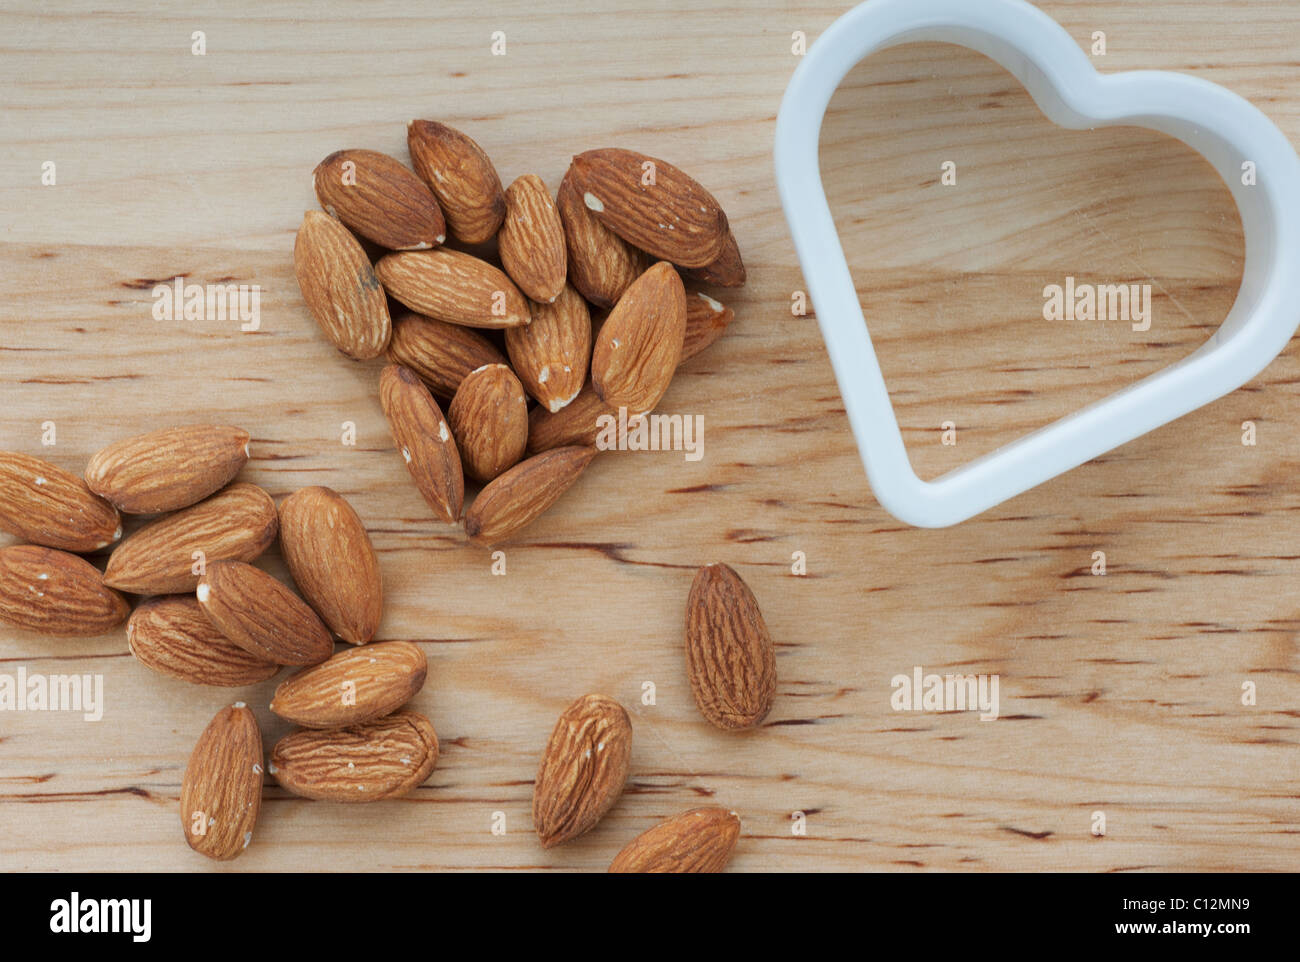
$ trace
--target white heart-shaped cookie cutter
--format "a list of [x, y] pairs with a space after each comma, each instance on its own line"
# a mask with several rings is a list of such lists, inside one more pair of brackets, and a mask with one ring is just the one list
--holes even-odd
[[[791, 79], [778, 116], [775, 141], [776, 176], [786, 218], [866, 472], [879, 503], [900, 520], [921, 527], [942, 527], [965, 520], [1234, 390], [1259, 373], [1285, 347], [1300, 321], [1300, 161], [1286, 137], [1252, 104], [1216, 84], [1173, 72], [1139, 71], [1100, 75], [1067, 31], [1024, 0], [868, 0], [835, 21], [811, 47]], [[821, 182], [817, 153], [821, 123], [830, 98], [850, 69], [872, 52], [908, 42], [945, 41], [975, 50], [999, 63], [1020, 81], [1049, 120], [1072, 130], [1128, 124], [1162, 131], [1198, 151], [1213, 165], [1230, 189], [1240, 213], [1246, 247], [1242, 283], [1231, 311], [1212, 337], [1187, 357], [1132, 385], [930, 482], [920, 480], [912, 469]], [[1256, 185], [1242, 185], [1243, 163], [1255, 163]]]

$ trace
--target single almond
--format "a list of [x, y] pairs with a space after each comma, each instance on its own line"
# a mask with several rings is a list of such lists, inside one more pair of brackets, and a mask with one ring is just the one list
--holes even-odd
[[629, 287], [601, 327], [596, 337], [591, 365], [592, 381], [597, 394], [612, 408], [626, 408], [630, 417], [638, 417], [652, 410], [667, 391], [680, 360], [686, 325], [686, 297], [681, 278], [669, 263], [661, 261], [650, 268]]
[[702, 352], [720, 338], [734, 317], [733, 310], [701, 292], [689, 293], [686, 299], [686, 323], [683, 345], [679, 365]]
[[520, 460], [526, 448], [528, 424], [527, 400], [519, 380], [507, 365], [495, 364], [477, 369], [464, 379], [448, 409], [448, 419], [466, 475], [481, 482], [490, 482]]
[[230, 860], [241, 854], [251, 842], [260, 808], [263, 783], [263, 752], [260, 732], [254, 714], [242, 702], [220, 710], [201, 735], [191, 755], [183, 777], [180, 795], [180, 816], [187, 842], [196, 852], [216, 860]]
[[684, 268], [683, 273], [693, 280], [730, 288], [743, 286], [746, 280], [746, 272], [734, 233], [728, 228], [722, 250], [717, 259], [701, 268]]
[[61, 550], [34, 545], [12, 545], [0, 549], [0, 622], [19, 628], [60, 636], [93, 636], [106, 633], [125, 620], [130, 610], [128, 603], [119, 593], [106, 586], [98, 569], [78, 556]]
[[380, 400], [394, 440], [418, 491], [440, 520], [450, 524], [459, 521], [463, 510], [464, 486], [462, 459], [453, 433], [438, 404], [425, 385], [412, 370], [396, 364], [386, 366], [380, 377]]
[[300, 489], [282, 502], [279, 509], [281, 548], [296, 585], [325, 623], [343, 640], [354, 645], [364, 645], [374, 637], [382, 617], [383, 591], [377, 555], [362, 521], [350, 504], [341, 496], [327, 487], [316, 486]]
[[706, 807], [691, 810], [663, 821], [640, 835], [623, 848], [614, 859], [609, 868], [610, 873], [717, 873], [723, 870], [738, 840], [741, 826], [737, 813], [718, 807]]
[[444, 243], [446, 229], [443, 216], [436, 200], [424, 182], [396, 159], [372, 150], [350, 149], [333, 152], [319, 164], [313, 174], [313, 186], [322, 208], [356, 233], [389, 250], [422, 250]]
[[600, 308], [612, 308], [627, 288], [652, 263], [647, 255], [629, 244], [602, 223], [586, 205], [573, 177], [566, 173], [557, 192], [556, 207], [563, 224], [566, 243], [569, 280], [585, 299]]
[[604, 225], [632, 245], [657, 258], [686, 268], [702, 268], [716, 261], [723, 252], [729, 227], [723, 210], [711, 194], [681, 170], [667, 162], [629, 150], [608, 148], [588, 151], [574, 157], [569, 172], [586, 205]]
[[105, 583], [120, 590], [143, 595], [187, 593], [195, 590], [206, 565], [222, 560], [251, 561], [262, 554], [275, 538], [277, 530], [275, 506], [269, 495], [256, 485], [241, 482], [232, 484], [198, 504], [149, 523], [124, 539], [110, 556], [104, 574]]
[[564, 287], [567, 273], [567, 255], [563, 225], [546, 184], [537, 175], [527, 174], [516, 179], [506, 190], [506, 215], [498, 237], [500, 258], [507, 273], [523, 293], [534, 302], [548, 303], [554, 301]]
[[590, 694], [577, 699], [560, 715], [544, 750], [535, 783], [533, 799], [534, 828], [544, 848], [549, 848], [588, 832], [615, 803], [623, 790], [629, 770], [633, 728], [627, 713], [617, 701], [604, 695]]
[[532, 409], [529, 418], [528, 454], [532, 455], [556, 448], [568, 446], [594, 447], [606, 416], [617, 418], [618, 412], [607, 405], [596, 393], [589, 381], [571, 402], [557, 412], [552, 412], [539, 405]]
[[271, 757], [271, 772], [282, 787], [294, 794], [312, 799], [340, 802], [368, 802], [404, 796], [426, 781], [436, 765], [439, 749], [435, 730], [426, 716], [404, 709], [383, 718], [346, 728], [325, 730], [303, 729], [285, 736], [275, 745]]
[[204, 613], [229, 640], [256, 657], [284, 665], [312, 665], [325, 661], [334, 650], [329, 631], [312, 609], [288, 587], [269, 574], [245, 562], [219, 561], [210, 563], [196, 590], [197, 599]]
[[547, 410], [554, 412], [563, 408], [577, 396], [586, 380], [592, 348], [592, 322], [587, 304], [573, 287], [566, 284], [553, 303], [531, 303], [532, 322], [526, 326], [506, 329], [505, 341], [511, 364], [528, 392]]
[[[506, 358], [484, 335], [473, 329], [441, 321], [408, 311], [395, 319], [388, 351], [389, 361], [413, 370], [436, 395], [449, 399], [454, 395], [464, 377], [474, 370], [487, 364], [506, 363]], [[506, 330], [527, 330], [527, 327]]]
[[482, 544], [492, 545], [509, 538], [535, 520], [560, 498], [575, 482], [594, 456], [595, 448], [568, 446], [546, 451], [521, 462], [502, 474], [483, 488], [467, 510], [465, 518], [465, 528], [469, 537]]
[[86, 481], [92, 491], [116, 505], [123, 512], [133, 514], [161, 513], [190, 506], [221, 489], [233, 479], [249, 458], [249, 433], [241, 428], [223, 425], [195, 425], [163, 429], [120, 440], [101, 450], [91, 458], [85, 473]]
[[526, 324], [531, 320], [526, 299], [504, 273], [487, 262], [468, 254], [445, 248], [430, 251], [395, 253], [384, 256], [375, 266], [378, 277], [389, 294], [412, 310], [445, 322], [471, 327], [499, 329]]
[[686, 610], [686, 649], [688, 676], [695, 700], [703, 716], [716, 727], [726, 730], [751, 728], [759, 724], [770, 712], [776, 691], [776, 670], [774, 646], [752, 591], [734, 570], [725, 564], [717, 563], [700, 568], [691, 587]]
[[75, 552], [93, 552], [108, 546], [120, 538], [122, 531], [118, 511], [113, 505], [94, 494], [82, 479], [45, 460], [18, 452], [0, 452], [0, 529], [39, 545]]
[[196, 598], [191, 595], [168, 595], [146, 599], [132, 613], [127, 624], [128, 647], [137, 660], [152, 670], [195, 684], [230, 687], [251, 685], [271, 677], [280, 670], [276, 663], [251, 654], [225, 637], [204, 613]]
[[444, 214], [451, 234], [464, 243], [477, 244], [492, 238], [501, 226], [506, 210], [506, 203], [499, 176], [485, 151], [467, 135], [442, 123], [414, 119], [408, 126], [408, 147], [415, 170], [435, 194]]
[[277, 715], [302, 727], [318, 729], [338, 728], [363, 723], [392, 713], [408, 702], [423, 686], [427, 672], [427, 659], [419, 646], [407, 641], [391, 641], [341, 651], [317, 666], [304, 669], [281, 683], [276, 690], [269, 708]]
[[324, 334], [339, 351], [352, 359], [363, 360], [375, 357], [384, 351], [391, 333], [391, 321], [386, 297], [364, 248], [341, 222], [319, 211], [307, 211], [296, 237], [294, 251], [295, 273], [303, 299]]

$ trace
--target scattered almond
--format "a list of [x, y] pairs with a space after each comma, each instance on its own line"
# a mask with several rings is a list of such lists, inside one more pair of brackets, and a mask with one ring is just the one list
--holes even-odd
[[408, 146], [414, 168], [436, 196], [453, 236], [466, 243], [477, 244], [492, 238], [501, 226], [506, 210], [506, 203], [500, 179], [488, 156], [476, 142], [461, 132], [442, 123], [414, 119], [408, 126]]
[[128, 647], [137, 660], [152, 670], [195, 684], [230, 687], [251, 685], [271, 677], [279, 671], [280, 665], [250, 653], [227, 639], [204, 613], [196, 598], [191, 595], [168, 595], [146, 599], [132, 613], [127, 625]]
[[626, 407], [629, 417], [637, 417], [649, 412], [658, 404], [670, 384], [680, 360], [686, 325], [686, 297], [681, 278], [669, 263], [661, 261], [650, 268], [627, 289], [597, 334], [591, 363], [592, 381], [597, 394], [612, 408]]
[[245, 562], [219, 561], [209, 564], [196, 589], [197, 599], [204, 613], [228, 639], [255, 656], [283, 665], [311, 665], [325, 661], [334, 649], [329, 632], [313, 610], [289, 588], [269, 574]]
[[94, 552], [115, 542], [121, 537], [121, 524], [117, 508], [94, 494], [81, 478], [45, 460], [17, 452], [0, 452], [0, 529], [40, 545], [75, 552]]
[[[389, 361], [410, 369], [420, 377], [434, 394], [450, 399], [466, 375], [483, 365], [506, 362], [506, 358], [484, 335], [473, 329], [441, 321], [414, 313], [405, 313], [395, 320], [388, 352]], [[527, 330], [527, 327], [507, 329], [507, 338], [512, 330]]]
[[241, 428], [223, 425], [195, 425], [163, 429], [132, 437], [111, 444], [92, 457], [85, 472], [86, 481], [92, 491], [111, 502], [125, 513], [148, 514], [172, 511], [192, 505], [221, 489], [233, 479], [249, 458], [249, 433]]
[[326, 730], [303, 729], [287, 735], [276, 744], [271, 755], [271, 772], [283, 788], [297, 795], [312, 799], [341, 802], [368, 802], [404, 796], [426, 781], [436, 765], [439, 748], [436, 733], [428, 719], [414, 711], [404, 710], [377, 720], [346, 728]]
[[531, 320], [526, 299], [504, 273], [487, 262], [468, 254], [445, 248], [430, 251], [397, 253], [385, 255], [375, 266], [376, 273], [388, 293], [412, 310], [445, 322], [480, 328], [504, 328], [526, 324]]
[[567, 270], [567, 255], [563, 225], [547, 187], [540, 177], [529, 173], [516, 179], [506, 190], [506, 215], [498, 236], [500, 258], [507, 273], [525, 295], [535, 302], [548, 303], [556, 299], [565, 285]]
[[589, 381], [570, 403], [557, 412], [552, 412], [539, 405], [530, 412], [528, 444], [527, 453], [531, 455], [563, 446], [594, 446], [600, 430], [599, 418], [606, 415], [617, 417], [617, 412], [609, 407], [596, 393]]
[[569, 280], [585, 299], [600, 308], [612, 308], [627, 288], [652, 263], [646, 254], [630, 245], [603, 224], [585, 204], [571, 174], [566, 174], [561, 182], [555, 203], [563, 224], [566, 241]]
[[59, 636], [93, 636], [103, 634], [120, 624], [129, 614], [129, 605], [122, 596], [105, 585], [98, 569], [80, 557], [61, 550], [33, 545], [12, 545], [0, 549], [0, 622], [19, 628]]
[[407, 641], [391, 641], [341, 651], [317, 666], [304, 669], [281, 683], [276, 690], [269, 709], [283, 718], [305, 728], [328, 729], [360, 724], [390, 714], [408, 702], [424, 684], [427, 672], [427, 659], [419, 646]]
[[465, 527], [467, 534], [477, 542], [489, 545], [498, 543], [514, 535], [546, 511], [576, 480], [594, 456], [596, 449], [589, 447], [568, 446], [549, 450], [521, 462], [505, 472], [484, 487], [466, 512]]
[[448, 419], [466, 475], [481, 482], [489, 482], [520, 460], [526, 448], [528, 424], [527, 401], [519, 380], [506, 364], [493, 364], [477, 369], [464, 379], [448, 410]]
[[297, 235], [294, 250], [295, 273], [304, 301], [323, 332], [333, 345], [346, 356], [359, 361], [375, 357], [384, 351], [391, 333], [391, 323], [386, 296], [364, 249], [343, 224], [332, 217], [317, 211], [307, 211]]
[[695, 292], [686, 297], [686, 324], [680, 364], [697, 355], [718, 340], [734, 317], [732, 309], [703, 293]]
[[610, 873], [715, 873], [723, 871], [740, 836], [740, 820], [735, 813], [721, 807], [706, 807], [692, 810], [663, 821], [640, 835], [621, 850], [610, 865]]
[[356, 233], [389, 250], [423, 250], [443, 244], [446, 229], [443, 216], [433, 195], [423, 181], [396, 159], [372, 150], [351, 149], [333, 152], [319, 164], [313, 174], [313, 186], [322, 208]]
[[380, 377], [380, 400], [394, 440], [418, 491], [440, 520], [450, 524], [459, 521], [463, 509], [464, 481], [461, 455], [451, 429], [435, 399], [414, 372], [394, 363], [383, 370]]
[[698, 570], [686, 604], [686, 650], [688, 675], [694, 697], [703, 716], [718, 728], [729, 730], [750, 728], [759, 724], [770, 712], [776, 691], [776, 668], [774, 647], [755, 598], [747, 585], [733, 569], [717, 562]]
[[531, 308], [532, 321], [529, 325], [506, 329], [504, 337], [511, 364], [528, 392], [546, 409], [553, 412], [560, 410], [577, 396], [586, 380], [592, 348], [592, 322], [587, 304], [574, 288], [566, 284], [552, 303], [532, 303]]
[[254, 715], [242, 702], [219, 711], [201, 735], [191, 755], [183, 777], [180, 796], [180, 815], [187, 842], [196, 852], [216, 860], [230, 860], [241, 854], [250, 844], [260, 808], [263, 782], [263, 752], [260, 732]]
[[558, 719], [543, 753], [534, 788], [533, 803], [534, 828], [544, 848], [550, 848], [588, 832], [615, 803], [622, 792], [629, 771], [632, 734], [630, 719], [619, 703], [604, 695], [591, 694], [581, 697], [568, 706]]

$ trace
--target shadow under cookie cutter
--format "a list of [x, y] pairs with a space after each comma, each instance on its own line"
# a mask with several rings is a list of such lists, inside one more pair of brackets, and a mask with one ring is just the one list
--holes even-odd
[[[777, 118], [774, 155], [779, 193], [811, 299], [871, 487], [881, 505], [900, 520], [920, 527], [943, 527], [963, 521], [1235, 390], [1264, 369], [1285, 346], [1300, 323], [1300, 160], [1286, 137], [1250, 102], [1216, 84], [1187, 75], [1163, 71], [1135, 71], [1102, 75], [1062, 26], [1024, 0], [867, 0], [834, 22], [811, 46], [789, 83]], [[1211, 337], [1188, 356], [1141, 380], [932, 481], [922, 481], [912, 469], [821, 181], [818, 157], [821, 122], [831, 97], [849, 71], [872, 52], [912, 42], [948, 42], [980, 52], [1014, 74], [1049, 120], [1070, 130], [1123, 125], [1155, 129], [1181, 141], [1204, 156], [1228, 185], [1240, 213], [1246, 249], [1242, 283], [1230, 313]], [[1242, 184], [1243, 163], [1255, 164], [1256, 185]]]

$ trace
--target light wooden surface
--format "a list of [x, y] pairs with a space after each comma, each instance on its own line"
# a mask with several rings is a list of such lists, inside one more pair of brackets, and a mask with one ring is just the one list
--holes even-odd
[[[1300, 357], [1294, 348], [1239, 392], [955, 529], [922, 532], [893, 521], [869, 494], [814, 319], [790, 316], [791, 293], [803, 287], [771, 181], [770, 139], [797, 29], [813, 38], [844, 8], [839, 4], [594, 4], [565, 16], [536, 3], [324, 5], [266, 2], [114, 13], [89, 3], [51, 4], [0, 13], [0, 443], [80, 471], [91, 452], [122, 435], [205, 418], [241, 423], [254, 433], [254, 459], [243, 474], [278, 497], [306, 483], [331, 484], [355, 503], [380, 550], [388, 597], [381, 637], [420, 640], [432, 666], [415, 706], [433, 718], [445, 752], [431, 780], [406, 801], [335, 807], [268, 790], [253, 846], [233, 864], [214, 866], [185, 847], [175, 801], [189, 749], [218, 707], [238, 697], [256, 707], [268, 745], [287, 729], [265, 709], [273, 683], [237, 691], [196, 688], [149, 673], [126, 653], [124, 636], [65, 642], [0, 631], [0, 671], [102, 673], [108, 705], [100, 723], [52, 712], [0, 714], [0, 869], [325, 870], [603, 868], [624, 843], [659, 818], [705, 802], [735, 807], [745, 822], [733, 869], [1300, 869], [1299, 451]], [[674, 160], [709, 186], [726, 206], [751, 271], [732, 330], [676, 380], [662, 409], [705, 416], [705, 458], [690, 464], [678, 453], [603, 454], [566, 498], [507, 551], [508, 575], [493, 577], [487, 554], [431, 522], [392, 447], [374, 391], [379, 364], [352, 364], [326, 345], [300, 302], [289, 256], [317, 160], [336, 147], [371, 147], [405, 158], [404, 123], [414, 115], [444, 119], [477, 137], [507, 179], [532, 170], [554, 186], [573, 152], [622, 145]], [[929, 478], [1148, 373], [1199, 344], [1229, 309], [1240, 274], [1243, 240], [1229, 195], [1206, 165], [1177, 143], [1144, 131], [1065, 132], [1053, 128], [1001, 68], [958, 48], [913, 45], [860, 64], [835, 98], [822, 135], [826, 182], [917, 470]], [[1187, 70], [1248, 96], [1300, 143], [1300, 3], [1094, 2], [1043, 2], [1081, 44], [1106, 31], [1104, 70], [1150, 67]], [[709, 729], [692, 705], [681, 653], [682, 607], [695, 565], [731, 562], [753, 585], [779, 647], [779, 701], [761, 731], [733, 736]], [[591, 835], [547, 853], [534, 841], [528, 811], [538, 754], [561, 707], [588, 690], [619, 697], [634, 717], [633, 772], [625, 796]], [[890, 679], [915, 667], [1001, 675], [1001, 718], [892, 712]], [[1136, 335], [1124, 323], [1042, 321], [1042, 286], [1065, 278], [1154, 285], [1153, 328]], [[218, 321], [153, 321], [151, 284], [175, 276], [263, 286], [261, 332]], [[957, 187], [937, 184], [943, 160], [958, 164]], [[507, 56], [490, 56], [492, 31], [506, 31]], [[57, 423], [57, 446], [39, 446], [43, 421]], [[206, 31], [207, 56], [190, 55], [192, 31]], [[958, 424], [956, 447], [939, 443], [943, 420]], [[45, 160], [57, 162], [57, 186], [39, 184]], [[789, 573], [794, 551], [807, 553], [808, 576]], [[341, 422], [356, 422], [356, 446], [339, 443]], [[1092, 576], [1093, 551], [1106, 551], [1108, 574]], [[1106, 837], [1090, 835], [1094, 811], [1106, 812]], [[1244, 420], [1257, 424], [1258, 445], [1242, 446]], [[1240, 704], [1245, 681], [1258, 685], [1258, 705]], [[791, 834], [793, 811], [807, 813], [807, 835]], [[658, 687], [654, 707], [639, 701], [645, 681]]]

